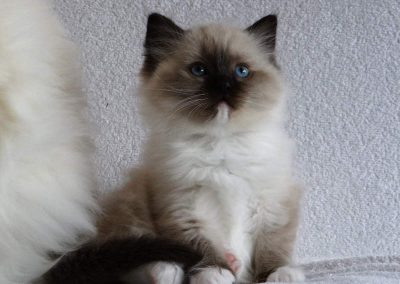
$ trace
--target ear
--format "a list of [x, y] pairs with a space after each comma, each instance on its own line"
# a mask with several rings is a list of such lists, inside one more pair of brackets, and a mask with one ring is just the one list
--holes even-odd
[[144, 44], [145, 52], [144, 54], [145, 58], [143, 69], [143, 72], [150, 74], [155, 71], [155, 70], [158, 65], [169, 53], [173, 51], [174, 45], [182, 38], [184, 34], [184, 30], [177, 26], [173, 21], [166, 17], [157, 13], [153, 13], [149, 15], [147, 23], [147, 30]]
[[253, 35], [260, 40], [263, 46], [268, 53], [273, 53], [275, 49], [276, 36], [277, 26], [277, 17], [274, 15], [269, 15], [262, 18], [246, 29], [246, 31]]

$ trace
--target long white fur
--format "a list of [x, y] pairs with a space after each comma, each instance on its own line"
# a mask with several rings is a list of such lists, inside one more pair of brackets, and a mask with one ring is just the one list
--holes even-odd
[[96, 206], [93, 192], [94, 188], [91, 159], [92, 148], [88, 136], [88, 130], [85, 120], [85, 101], [81, 93], [80, 74], [75, 48], [66, 38], [57, 20], [52, 14], [47, 3], [41, 0], [0, 0], [0, 280], [1, 284], [29, 283], [47, 269], [52, 263], [48, 257], [48, 253], [57, 253], [62, 254], [74, 248], [84, 236], [94, 233], [93, 212]]

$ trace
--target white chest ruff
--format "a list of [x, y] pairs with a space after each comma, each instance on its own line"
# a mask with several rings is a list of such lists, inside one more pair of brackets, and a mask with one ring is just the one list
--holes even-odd
[[239, 258], [244, 267], [249, 267], [251, 258], [252, 236], [256, 226], [256, 216], [261, 214], [271, 219], [271, 224], [277, 222], [274, 215], [279, 213], [279, 208], [274, 208], [273, 204], [262, 204], [269, 208], [260, 210], [259, 196], [270, 195], [271, 199], [275, 199], [280, 195], [281, 177], [286, 176], [289, 168], [288, 164], [290, 152], [288, 150], [286, 156], [281, 154], [285, 149], [285, 143], [276, 143], [265, 137], [240, 137], [229, 139], [223, 139], [216, 141], [201, 138], [197, 141], [191, 141], [190, 145], [182, 143], [175, 145], [173, 158], [168, 161], [171, 175], [175, 177], [175, 182], [179, 183], [178, 188], [196, 188], [193, 209], [194, 216], [205, 223], [204, 235], [213, 242], [215, 246], [223, 251], [230, 250]]
[[[251, 219], [253, 214], [252, 201], [255, 197], [254, 192], [251, 185], [244, 177], [233, 174], [227, 167], [219, 166], [209, 175], [210, 178], [198, 181], [198, 188], [194, 208], [194, 214], [197, 219], [204, 221], [204, 235], [213, 242], [215, 247], [220, 250], [220, 253], [231, 252], [239, 259], [242, 264], [243, 268], [248, 267], [251, 259], [251, 249], [252, 243], [251, 238], [252, 224]], [[245, 268], [240, 271], [245, 271]]]

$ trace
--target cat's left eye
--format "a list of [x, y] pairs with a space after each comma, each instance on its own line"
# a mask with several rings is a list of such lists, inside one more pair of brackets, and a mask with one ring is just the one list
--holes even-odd
[[250, 71], [248, 67], [244, 65], [237, 65], [235, 69], [235, 75], [238, 77], [243, 79], [248, 77], [250, 75]]

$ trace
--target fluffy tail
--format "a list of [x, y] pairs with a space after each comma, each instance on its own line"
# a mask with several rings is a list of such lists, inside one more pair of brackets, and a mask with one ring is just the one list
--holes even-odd
[[198, 263], [201, 259], [201, 255], [187, 247], [180, 245], [168, 240], [146, 238], [114, 240], [101, 244], [89, 244], [76, 251], [65, 256], [49, 271], [45, 274], [41, 283], [50, 284], [117, 284], [124, 283], [118, 280], [122, 276], [135, 268], [147, 263], [155, 261], [170, 261], [180, 263], [184, 265], [184, 269], [188, 269]]

